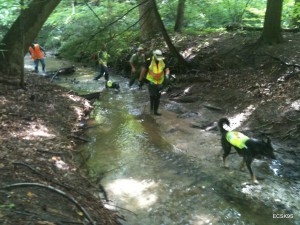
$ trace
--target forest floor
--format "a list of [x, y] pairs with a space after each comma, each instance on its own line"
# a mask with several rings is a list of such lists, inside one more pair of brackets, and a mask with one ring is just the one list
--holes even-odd
[[[75, 162], [79, 154], [75, 150], [76, 144], [80, 143], [78, 136], [92, 106], [87, 100], [74, 95], [67, 90], [53, 85], [46, 79], [27, 72], [26, 77], [26, 90], [7, 85], [0, 84], [0, 122], [1, 126], [0, 135], [0, 223], [12, 225], [19, 224], [38, 224], [42, 225], [67, 224], [93, 224], [93, 220], [100, 224], [117, 224], [118, 214], [105, 208], [99, 198], [100, 184], [90, 183], [85, 174]], [[177, 44], [183, 49], [190, 49], [184, 53], [196, 67], [187, 74], [177, 73], [177, 83], [167, 95], [168, 99], [184, 103], [192, 112], [196, 112], [200, 101], [202, 107], [208, 108], [212, 111], [221, 112], [223, 116], [241, 115], [247, 118], [243, 124], [245, 130], [249, 130], [256, 134], [266, 135], [283, 143], [295, 150], [289, 152], [295, 159], [299, 157], [300, 115], [300, 44], [300, 34], [294, 33], [284, 35], [285, 42], [279, 45], [260, 47], [256, 45], [257, 35], [239, 32], [210, 35], [183, 39]], [[208, 129], [216, 119], [212, 115], [211, 119], [195, 124], [191, 115], [185, 118], [188, 124], [201, 129]]]
[[262, 135], [271, 136], [275, 139], [288, 142], [292, 145], [297, 145], [297, 141], [300, 136], [300, 122], [299, 118], [300, 108], [300, 48], [297, 43], [300, 41], [300, 34], [296, 33], [290, 33], [284, 34], [284, 43], [271, 46], [263, 46], [257, 45], [256, 41], [259, 37], [259, 33], [243, 33], [219, 34], [200, 38], [203, 47], [198, 51], [200, 40], [185, 40], [185, 44], [191, 46], [190, 55], [194, 55], [192, 62], [193, 65], [198, 65], [199, 70], [191, 70], [190, 74], [179, 74], [177, 84], [168, 94], [168, 98], [173, 101], [186, 102], [188, 107], [195, 111], [195, 107], [199, 107], [199, 103], [213, 111], [218, 111], [225, 116], [231, 117], [233, 115], [242, 114], [248, 119], [243, 123], [245, 128], [255, 133], [261, 133]]

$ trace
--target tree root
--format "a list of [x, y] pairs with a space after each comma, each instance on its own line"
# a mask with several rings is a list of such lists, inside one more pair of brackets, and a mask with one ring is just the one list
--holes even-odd
[[96, 223], [91, 217], [89, 214], [74, 198], [63, 191], [56, 188], [52, 186], [48, 186], [43, 184], [37, 183], [16, 183], [14, 184], [8, 185], [4, 187], [1, 187], [0, 189], [11, 189], [25, 187], [30, 187], [35, 186], [48, 189], [54, 192], [59, 194], [69, 200], [76, 205], [77, 208], [84, 214], [86, 218], [89, 222], [89, 224], [94, 225], [96, 225]]
[[282, 134], [281, 140], [283, 140], [288, 139], [286, 138], [293, 136], [291, 137], [295, 138], [299, 137], [299, 134], [296, 133], [300, 133], [300, 124], [297, 124], [295, 127], [289, 130], [283, 135]]

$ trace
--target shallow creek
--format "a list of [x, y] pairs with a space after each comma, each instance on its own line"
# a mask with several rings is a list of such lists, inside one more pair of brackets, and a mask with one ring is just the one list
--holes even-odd
[[[240, 159], [235, 153], [229, 157], [230, 169], [223, 169], [220, 154], [221, 147], [217, 130], [205, 131], [190, 127], [191, 113], [184, 105], [163, 99], [161, 107], [162, 117], [156, 117], [149, 114], [148, 96], [146, 87], [139, 91], [135, 86], [132, 90], [127, 87], [128, 82], [126, 78], [112, 74], [111, 79], [120, 83], [122, 91], [108, 90], [104, 89], [104, 78], [97, 81], [92, 80], [96, 72], [90, 68], [79, 67], [73, 76], [62, 76], [54, 82], [81, 93], [97, 91], [102, 91], [99, 101], [94, 102], [94, 107], [86, 134], [91, 141], [79, 148], [88, 159], [87, 163], [91, 176], [103, 176], [102, 183], [111, 201], [104, 204], [110, 208], [117, 210], [125, 217], [125, 221], [121, 220], [123, 225], [162, 225], [241, 224], [275, 225], [290, 224], [300, 224], [299, 169], [291, 175], [290, 170], [284, 169], [284, 164], [280, 159], [275, 161], [255, 161], [252, 166], [260, 182], [259, 186], [250, 184], [250, 178], [247, 170], [243, 172], [238, 170]], [[193, 121], [201, 122], [223, 116], [204, 108], [193, 115]], [[48, 68], [54, 67], [59, 68], [69, 64], [49, 58], [47, 60]], [[278, 143], [275, 143], [275, 148], [285, 148]]]

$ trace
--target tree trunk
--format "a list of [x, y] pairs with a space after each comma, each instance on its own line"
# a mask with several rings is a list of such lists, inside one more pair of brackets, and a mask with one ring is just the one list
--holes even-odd
[[[141, 25], [141, 31], [144, 39], [150, 40], [151, 39], [155, 40], [154, 38], [162, 35], [172, 55], [176, 58], [178, 67], [183, 67], [187, 66], [187, 63], [180, 53], [177, 50], [173, 44], [161, 19], [155, 0], [150, 0], [146, 1], [144, 0], [140, 0], [139, 4], [141, 4], [139, 8], [140, 9]], [[151, 47], [150, 45], [150, 51], [154, 50], [152, 45]], [[155, 44], [154, 41], [153, 44]]]
[[[3, 47], [5, 51], [0, 56], [0, 72], [2, 72], [2, 79], [9, 80], [19, 79], [18, 83], [23, 86], [22, 82], [23, 78], [21, 77], [24, 66], [24, 57], [28, 49], [29, 45], [33, 42], [44, 23], [52, 12], [60, 2], [61, 0], [42, 1], [40, 0], [32, 0], [28, 7], [21, 11], [21, 15], [15, 21], [10, 29], [3, 38], [2, 42], [4, 45]], [[20, 37], [24, 36], [23, 41], [20, 41]], [[4, 79], [4, 74], [10, 76], [5, 78]], [[24, 27], [24, 31], [22, 31], [22, 27]]]
[[267, 6], [264, 23], [263, 31], [261, 36], [259, 40], [261, 43], [268, 44], [276, 44], [282, 42], [283, 38], [282, 39], [281, 26], [281, 18], [282, 12], [283, 0], [268, 0], [267, 2]]
[[185, 5], [185, 1], [187, 0], [179, 0], [178, 3], [177, 13], [175, 25], [174, 30], [176, 32], [181, 33], [184, 19]]
[[162, 35], [172, 55], [176, 57], [178, 64], [177, 62], [178, 67], [186, 67], [188, 63], [185, 60], [182, 56], [177, 50], [175, 46], [174, 46], [162, 21], [158, 10], [157, 7], [156, 2], [155, 0], [151, 0], [149, 1], [153, 1], [154, 10], [154, 14], [156, 18], [157, 23], [156, 25], [160, 30], [159, 34], [160, 33], [162, 33]]
[[161, 30], [159, 26], [157, 26], [158, 21], [154, 11], [155, 6], [155, 2], [152, 0], [139, 0], [139, 9], [140, 19], [141, 35], [142, 39], [147, 40], [148, 40], [155, 37], [155, 35], [161, 32]]

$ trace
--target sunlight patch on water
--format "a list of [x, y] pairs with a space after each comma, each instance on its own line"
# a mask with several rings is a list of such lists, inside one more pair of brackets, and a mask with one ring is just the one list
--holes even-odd
[[114, 196], [118, 196], [118, 199], [131, 203], [131, 205], [135, 205], [139, 207], [140, 208], [146, 208], [152, 205], [157, 201], [158, 197], [156, 194], [154, 194], [152, 189], [156, 187], [157, 185], [158, 184], [151, 180], [143, 180], [141, 181], [133, 179], [117, 179], [108, 184], [106, 188], [112, 192]]
[[214, 224], [211, 222], [214, 220], [214, 216], [213, 215], [209, 215], [201, 213], [202, 214], [195, 215], [193, 219], [193, 220], [194, 221], [189, 224], [196, 225], [210, 225]]
[[272, 162], [270, 166], [270, 168], [273, 172], [273, 174], [278, 176], [280, 171], [280, 167], [282, 166], [280, 162], [277, 160], [272, 160]]

